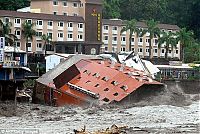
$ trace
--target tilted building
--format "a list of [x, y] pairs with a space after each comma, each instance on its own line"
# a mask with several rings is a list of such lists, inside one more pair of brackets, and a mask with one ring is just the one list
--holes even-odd
[[[102, 19], [102, 0], [31, 0], [31, 4], [30, 8], [25, 8], [18, 11], [8, 11], [0, 10], [0, 18], [4, 21], [8, 21], [12, 23], [12, 30], [11, 32], [16, 34], [19, 40], [16, 42], [16, 46], [24, 50], [25, 50], [25, 40], [23, 36], [21, 25], [24, 21], [36, 24], [34, 28], [37, 32], [36, 36], [34, 37], [32, 41], [30, 40], [28, 44], [28, 51], [33, 52], [39, 54], [43, 53], [43, 47], [44, 43], [41, 39], [41, 34], [46, 34], [52, 37], [53, 44], [55, 45], [55, 49], [53, 51], [51, 44], [47, 48], [47, 55], [55, 52], [60, 53], [65, 53], [72, 54], [76, 53], [91, 54], [97, 54], [105, 52], [105, 51], [114, 52], [134, 51], [140, 55], [141, 57], [145, 57], [149, 55], [149, 41], [150, 41], [148, 33], [142, 37], [138, 37], [134, 34], [132, 38], [132, 48], [133, 49], [129, 50], [129, 31], [120, 34], [121, 29], [125, 26], [124, 20], [114, 19], [111, 20], [107, 19]], [[158, 45], [158, 39], [154, 38], [152, 41], [153, 47], [152, 52], [154, 57], [164, 57], [165, 52], [164, 43], [159, 50]], [[159, 28], [164, 31], [171, 32], [175, 32], [179, 30], [179, 27], [175, 25], [159, 24]], [[174, 58], [180, 58], [180, 44], [177, 44], [177, 48], [172, 49], [172, 48], [169, 49], [168, 56]], [[142, 29], [146, 28], [145, 22], [138, 22], [137, 26]]]

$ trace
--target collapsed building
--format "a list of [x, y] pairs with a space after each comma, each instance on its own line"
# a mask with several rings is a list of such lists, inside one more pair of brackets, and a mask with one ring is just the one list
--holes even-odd
[[137, 90], [155, 90], [164, 84], [158, 82], [154, 80], [144, 71], [138, 70], [131, 67], [125, 66], [125, 64], [122, 64], [109, 59], [93, 56], [79, 55], [75, 55], [62, 62], [42, 76], [36, 80], [35, 89], [33, 95], [33, 101], [37, 103], [41, 103], [58, 106], [67, 105], [82, 105], [94, 103], [100, 105], [104, 104], [125, 102], [130, 99], [134, 95]]

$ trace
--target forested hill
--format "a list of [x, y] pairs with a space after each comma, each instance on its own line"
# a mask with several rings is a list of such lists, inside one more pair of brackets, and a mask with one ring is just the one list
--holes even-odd
[[30, 1], [32, 0], [0, 0], [0, 10], [15, 10], [29, 6], [30, 6]]
[[[134, 19], [132, 18], [139, 20], [143, 20], [156, 19], [154, 20], [159, 21], [162, 23], [175, 24], [179, 26], [180, 27], [185, 27], [189, 29], [194, 31], [196, 38], [200, 39], [200, 0], [102, 0], [104, 1], [103, 16], [105, 18], [119, 18], [127, 20]], [[3, 10], [16, 10], [30, 5], [30, 0], [0, 0], [0, 9]]]
[[181, 27], [185, 27], [195, 32], [196, 38], [200, 39], [200, 0], [104, 0], [104, 7], [103, 14], [104, 18], [119, 18], [127, 20], [134, 19], [132, 18], [139, 20], [147, 20], [154, 19], [159, 22], [164, 23], [175, 24]]

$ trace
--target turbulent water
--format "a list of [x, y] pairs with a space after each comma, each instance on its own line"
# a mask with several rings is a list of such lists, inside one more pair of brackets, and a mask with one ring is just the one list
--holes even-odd
[[134, 103], [125, 105], [108, 105], [102, 106], [76, 107], [72, 106], [58, 107], [54, 107], [46, 106], [35, 104], [17, 104], [16, 110], [14, 108], [14, 104], [10, 102], [5, 102], [0, 104], [0, 132], [9, 133], [15, 133], [19, 132], [30, 133], [30, 132], [35, 133], [45, 134], [59, 133], [63, 134], [74, 133], [73, 130], [76, 129], [81, 129], [84, 125], [88, 131], [92, 131], [101, 129], [105, 129], [110, 126], [114, 124], [121, 126], [128, 126], [127, 133], [133, 134], [160, 133], [200, 133], [200, 108], [199, 91], [188, 89], [190, 92], [186, 91], [179, 83], [167, 84], [169, 85], [164, 87], [162, 91], [153, 94], [142, 96], [140, 100], [130, 100]]

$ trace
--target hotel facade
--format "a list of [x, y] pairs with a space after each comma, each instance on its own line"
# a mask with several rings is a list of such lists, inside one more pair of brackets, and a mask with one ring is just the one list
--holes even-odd
[[[0, 10], [0, 18], [5, 22], [12, 22], [11, 32], [17, 36], [16, 47], [17, 47], [23, 50], [26, 50], [25, 40], [23, 36], [22, 27], [22, 23], [26, 21], [30, 23], [34, 23], [34, 28], [36, 31], [36, 36], [34, 36], [33, 40], [29, 40], [27, 47], [28, 47], [28, 52], [39, 54], [43, 54], [43, 49], [44, 41], [42, 41], [41, 36], [44, 34], [49, 35], [52, 39], [54, 50], [50, 44], [47, 48], [47, 54], [58, 53], [67, 53], [71, 54], [75, 53], [92, 54], [97, 54], [107, 52], [113, 52], [117, 53], [122, 52], [133, 51], [138, 54], [142, 57], [147, 57], [149, 54], [149, 44], [150, 40], [152, 44], [152, 53], [153, 57], [164, 57], [165, 51], [164, 44], [162, 44], [161, 48], [158, 48], [158, 41], [157, 37], [152, 40], [149, 39], [149, 35], [148, 33], [141, 37], [137, 37], [136, 34], [133, 34], [131, 42], [132, 47], [129, 51], [129, 31], [125, 32], [121, 34], [121, 30], [125, 25], [124, 21], [119, 19], [102, 19], [102, 0], [31, 0], [31, 4], [30, 8], [21, 9], [18, 11], [10, 11]], [[158, 26], [162, 31], [169, 32], [175, 32], [179, 30], [179, 27], [175, 25], [159, 24]], [[177, 44], [177, 47], [173, 49], [171, 48], [169, 49], [168, 56], [172, 58], [180, 58], [180, 44]], [[136, 27], [143, 29], [147, 28], [144, 22], [138, 22]]]

